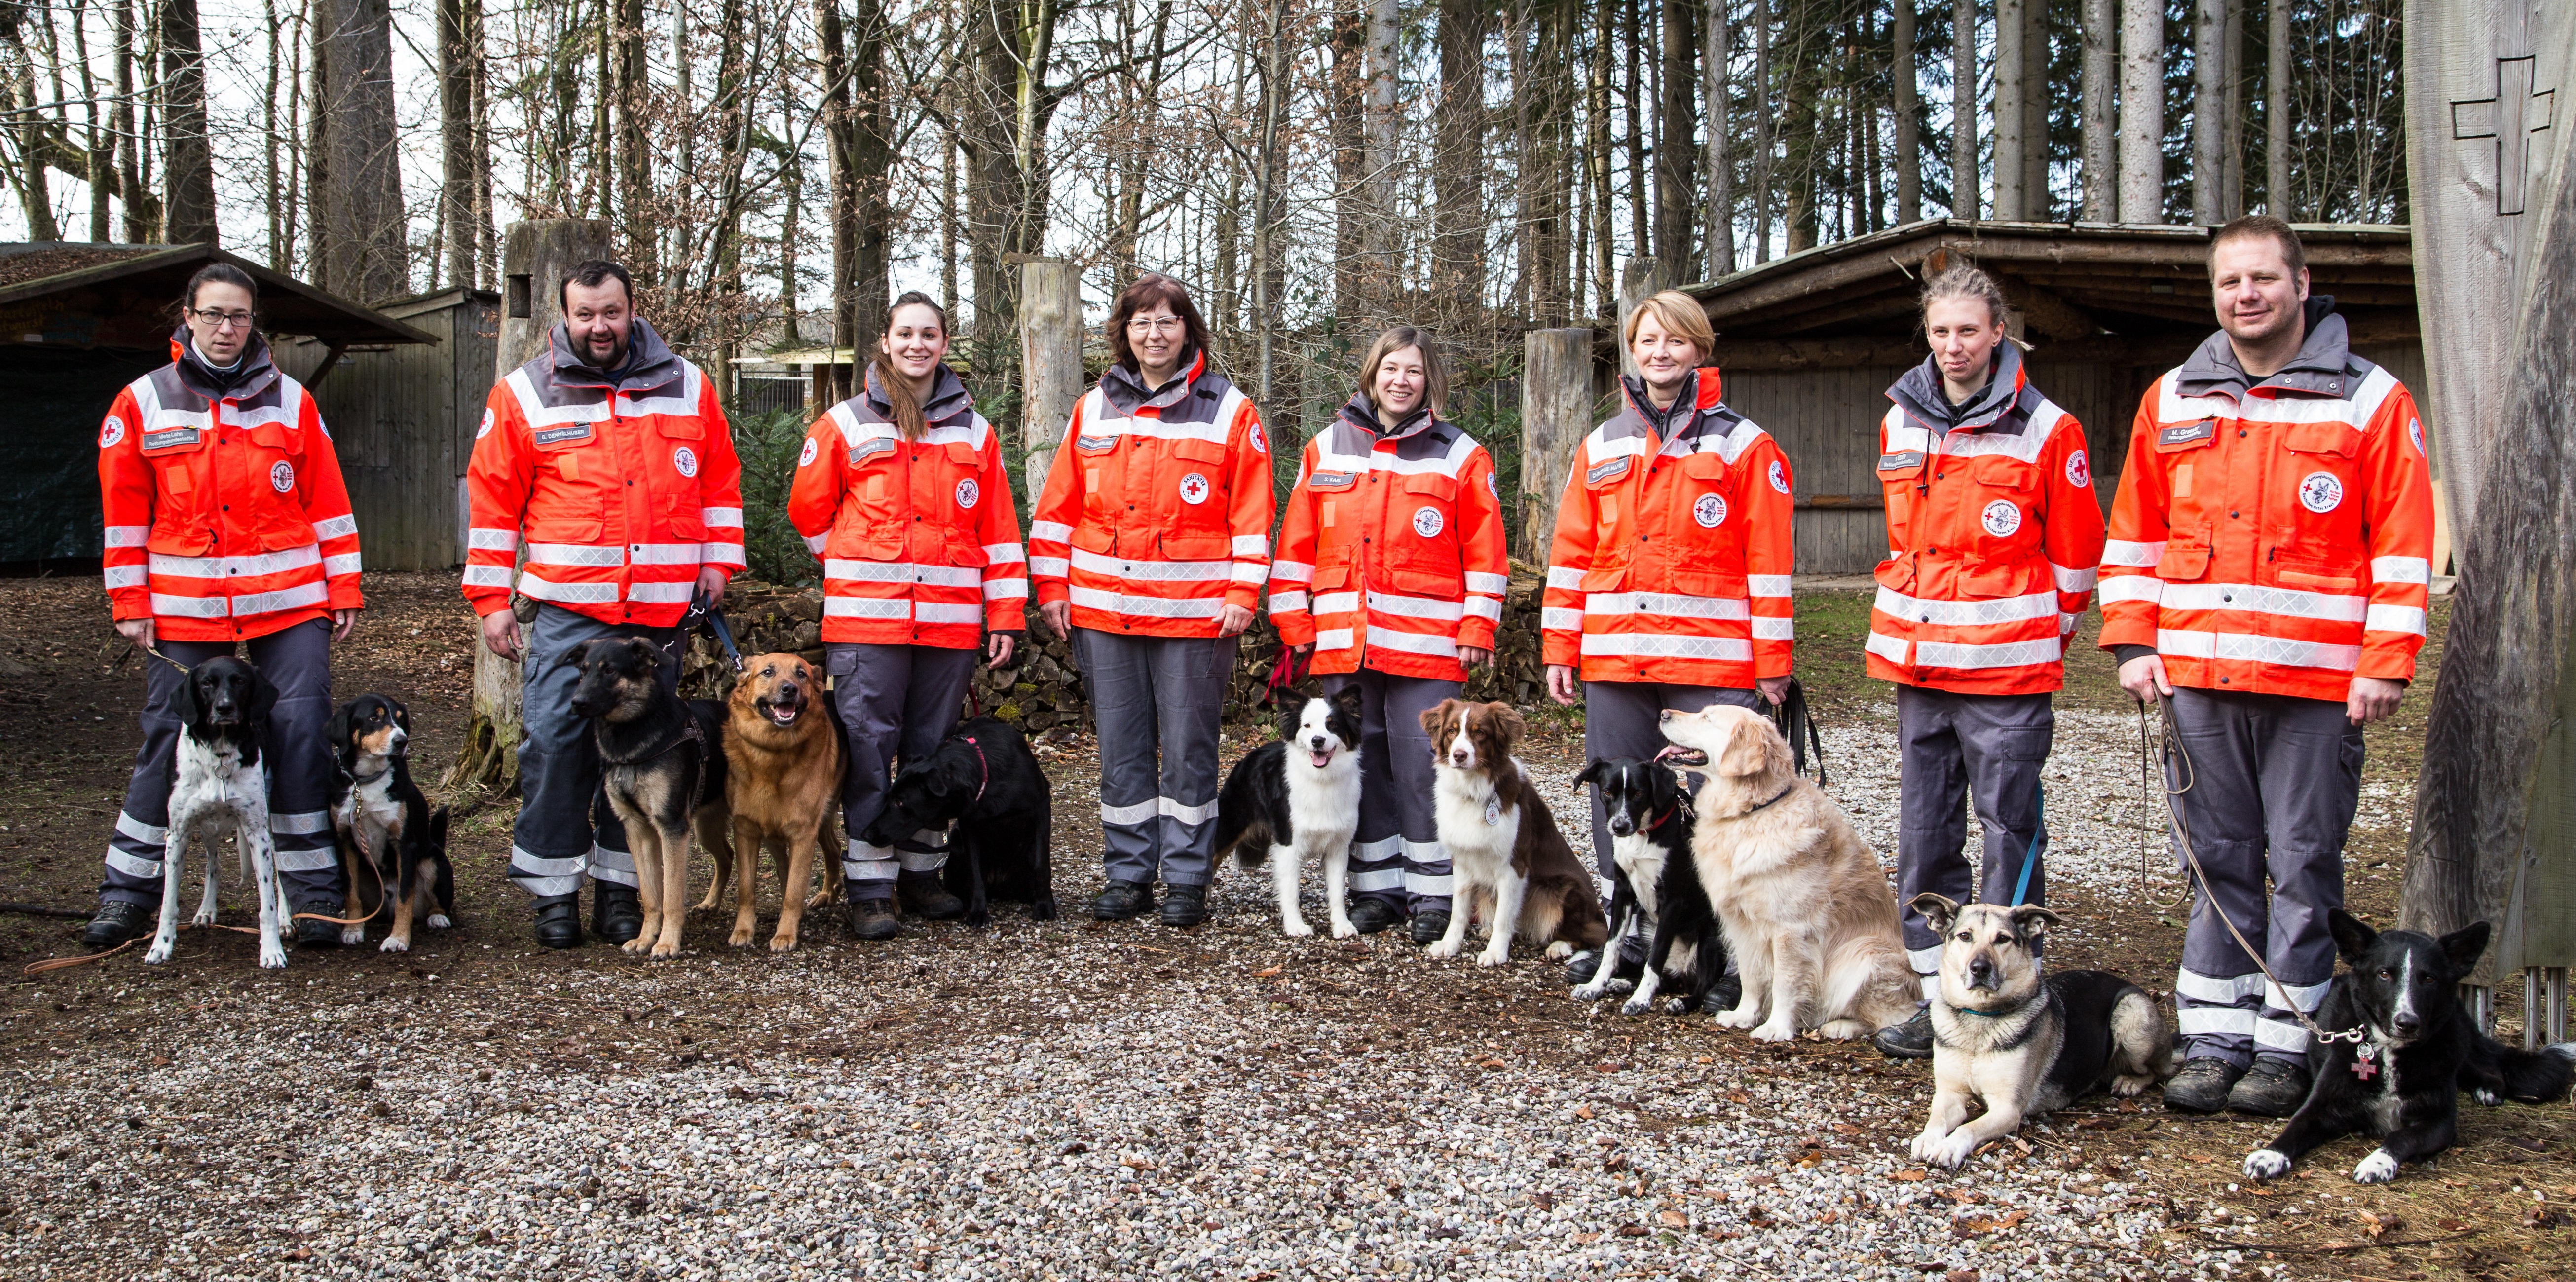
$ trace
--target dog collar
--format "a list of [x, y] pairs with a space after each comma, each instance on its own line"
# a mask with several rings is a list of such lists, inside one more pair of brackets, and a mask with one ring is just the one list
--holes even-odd
[[1949, 1008], [1956, 1014], [1973, 1015], [1982, 1017], [1995, 1018], [2000, 1017], [2009, 1012], [1999, 1011], [1987, 1011], [1953, 1006]]
[[1688, 795], [1684, 794], [1673, 807], [1647, 825], [1647, 831], [1651, 832], [1659, 829], [1677, 816], [1692, 813], [1692, 808]]
[[1785, 798], [1795, 788], [1796, 780], [1786, 786], [1771, 798], [1753, 806], [1743, 813], [1748, 814], [1754, 813], [1773, 805]]
[[372, 775], [362, 775], [351, 772], [345, 772], [354, 785], [362, 785], [374, 782], [385, 777], [390, 773], [391, 767], [390, 763]]
[[975, 750], [979, 764], [979, 786], [973, 802], [979, 804], [989, 785], [989, 765], [975, 736], [963, 736], [964, 740]]

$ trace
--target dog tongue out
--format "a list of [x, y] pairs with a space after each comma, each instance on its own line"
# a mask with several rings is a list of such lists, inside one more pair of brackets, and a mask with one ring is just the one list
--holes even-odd
[[1310, 751], [1309, 755], [1315, 769], [1323, 769], [1329, 766], [1333, 754], [1329, 751]]

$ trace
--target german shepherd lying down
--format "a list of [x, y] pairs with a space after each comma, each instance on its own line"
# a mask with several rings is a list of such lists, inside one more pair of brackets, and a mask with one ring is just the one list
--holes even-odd
[[[735, 883], [735, 919], [728, 943], [738, 949], [754, 940], [761, 854], [773, 851], [782, 890], [781, 912], [768, 946], [775, 953], [794, 949], [805, 909], [836, 899], [841, 883], [840, 851], [823, 849], [823, 837], [839, 795], [843, 772], [843, 736], [830, 715], [820, 673], [794, 653], [768, 653], [749, 658], [729, 697], [723, 747], [726, 762], [725, 793], [731, 824], [731, 844], [708, 842], [716, 864], [715, 877], [698, 908], [715, 908], [740, 856], [740, 878]], [[808, 896], [818, 865], [823, 874], [823, 888]]]
[[685, 922], [688, 844], [693, 825], [701, 842], [712, 850], [724, 842], [726, 804], [725, 709], [711, 700], [682, 701], [656, 679], [661, 647], [648, 639], [599, 638], [569, 649], [557, 662], [583, 669], [570, 707], [591, 722], [603, 765], [603, 790], [627, 832], [636, 865], [643, 929], [623, 950], [666, 959], [679, 953]]

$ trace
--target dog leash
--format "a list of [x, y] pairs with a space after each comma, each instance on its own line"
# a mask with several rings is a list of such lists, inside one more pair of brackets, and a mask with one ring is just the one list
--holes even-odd
[[[2197, 773], [2178, 730], [2172, 695], [2159, 692], [2158, 703], [2163, 728], [2161, 741], [2168, 764], [2179, 763], [2185, 783], [2178, 789], [2168, 780], [2165, 790], [2175, 838], [2214, 915], [2218, 917], [2236, 943], [2256, 965], [2267, 981], [2287, 999], [2287, 989], [2270, 971], [2261, 952], [2253, 947], [2219, 905], [2194, 849], [2178, 798], [2192, 787]], [[2324, 1045], [2344, 1040], [2359, 1044], [2366, 1036], [2366, 1029], [2358, 1027], [2338, 1033], [2325, 1030], [2291, 1001], [2287, 1007], [2311, 1036]], [[2144, 705], [2141, 701], [2140, 712], [2143, 732]]]
[[2043, 782], [2037, 786], [2037, 813], [2033, 836], [2026, 849], [2010, 906], [2019, 907], [2026, 903], [2033, 872], [2045, 847], [2045, 787]]
[[738, 674], [745, 669], [745, 661], [736, 644], [728, 623], [721, 610], [710, 597], [702, 594], [692, 597], [688, 609], [674, 626], [672, 638], [663, 644], [662, 649], [667, 653], [681, 646], [703, 625], [709, 629], [730, 661], [733, 671]]
[[1780, 702], [1767, 710], [1767, 714], [1786, 739], [1791, 749], [1794, 773], [1803, 775], [1810, 749], [1815, 757], [1818, 783], [1824, 786], [1828, 781], [1821, 742], [1803, 686], [1796, 678], [1792, 676]]
[[977, 739], [972, 736], [960, 736], [974, 750], [979, 762], [979, 781], [978, 788], [972, 803], [980, 803], [989, 785], [989, 765]]

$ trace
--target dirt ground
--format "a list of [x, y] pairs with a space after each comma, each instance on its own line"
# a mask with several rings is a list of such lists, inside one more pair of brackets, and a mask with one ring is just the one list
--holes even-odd
[[[612, 1075], [732, 1056], [898, 1056], [905, 1041], [963, 1033], [928, 1008], [855, 1026], [728, 1041], [721, 1023], [638, 1032], [633, 1010], [579, 996], [586, 977], [609, 977], [639, 965], [607, 948], [548, 954], [531, 947], [522, 897], [504, 881], [511, 805], [456, 796], [461, 929], [429, 936], [407, 957], [366, 951], [297, 959], [286, 972], [255, 971], [247, 936], [191, 931], [171, 967], [144, 968], [133, 954], [35, 980], [18, 974], [25, 961], [76, 953], [78, 921], [0, 911], [0, 1048], [21, 1091], [46, 1064], [161, 1065], [160, 1049], [205, 1008], [262, 997], [394, 1018], [427, 1036], [492, 1038], [492, 1062]], [[2168, 1115], [2151, 1097], [2143, 1105], [2091, 1100], [2021, 1160], [2128, 1180], [2163, 1219], [2162, 1250], [2206, 1245], [2241, 1252], [2247, 1267], [2315, 1278], [2549, 1278], [2576, 1275], [2576, 1117], [2567, 1105], [2464, 1109], [2461, 1145], [2389, 1187], [2355, 1187], [2341, 1173], [2366, 1149], [2349, 1140], [2274, 1188], [2241, 1187], [2236, 1162], [2270, 1135], [2271, 1123]], [[0, 583], [0, 785], [0, 901], [87, 912], [135, 743], [141, 668], [111, 633], [95, 578]], [[368, 575], [365, 623], [336, 661], [335, 693], [397, 692], [413, 709], [415, 771], [431, 786], [462, 738], [473, 626], [449, 576]], [[1661, 1059], [1759, 1058], [1761, 1073], [1820, 1091], [1864, 1093], [1886, 1107], [1845, 1145], [1900, 1156], [1929, 1091], [1929, 1068], [1817, 1043], [1765, 1051], [1696, 1019], [1655, 1024]], [[2351, 908], [2372, 921], [2393, 921], [2403, 871], [2405, 826], [2446, 606], [2439, 608], [2419, 692], [2369, 737], [2366, 802], [2349, 851]], [[1491, 1011], [1518, 1031], [1516, 1055], [1578, 1075], [1601, 1071], [1602, 1037], [1628, 1042], [1533, 964], [1499, 974], [1458, 967], [1433, 972], [1432, 1004]], [[2050, 964], [2110, 968], [2161, 992], [2180, 948], [2180, 911], [2151, 895], [2073, 888], [2053, 905], [2083, 925]], [[949, 950], [1015, 946], [1010, 939], [1095, 931], [1078, 913], [1098, 879], [1087, 739], [1047, 759], [1058, 785], [1058, 887], [1073, 920], [981, 940], [942, 926], [897, 941], [927, 972]], [[1863, 676], [1864, 594], [1825, 590], [1800, 597], [1800, 667], [1822, 720], [1883, 717], [1885, 689]], [[1138, 927], [1135, 965], [1264, 983], [1289, 954], [1243, 893], [1228, 918], [1185, 936]], [[22, 1260], [70, 1215], [48, 1165], [69, 1159], [18, 1118], [0, 1174], [0, 1238]], [[1371, 976], [1381, 964], [1352, 961], [1273, 1000], [1392, 1040], [1433, 1034]], [[2131, 715], [2087, 629], [2059, 706]], [[297, 1246], [243, 1234], [204, 1275], [296, 1274]], [[809, 964], [861, 975], [889, 954], [851, 943], [835, 921], [808, 919]], [[1571, 773], [1580, 763], [1580, 726], [1552, 710], [1534, 717], [1530, 764]], [[761, 953], [730, 953], [705, 918], [692, 923], [693, 966], [718, 976], [781, 964]], [[117, 1254], [85, 1246], [55, 1262], [91, 1276], [117, 1276]], [[127, 1118], [135, 1153], [160, 1152], [147, 1116]], [[148, 1258], [158, 1251], [149, 1223], [131, 1224], [126, 1242]], [[2502, 1036], [2518, 1038], [2518, 992], [2502, 993]], [[543, 1036], [498, 1034], [533, 1024]]]

